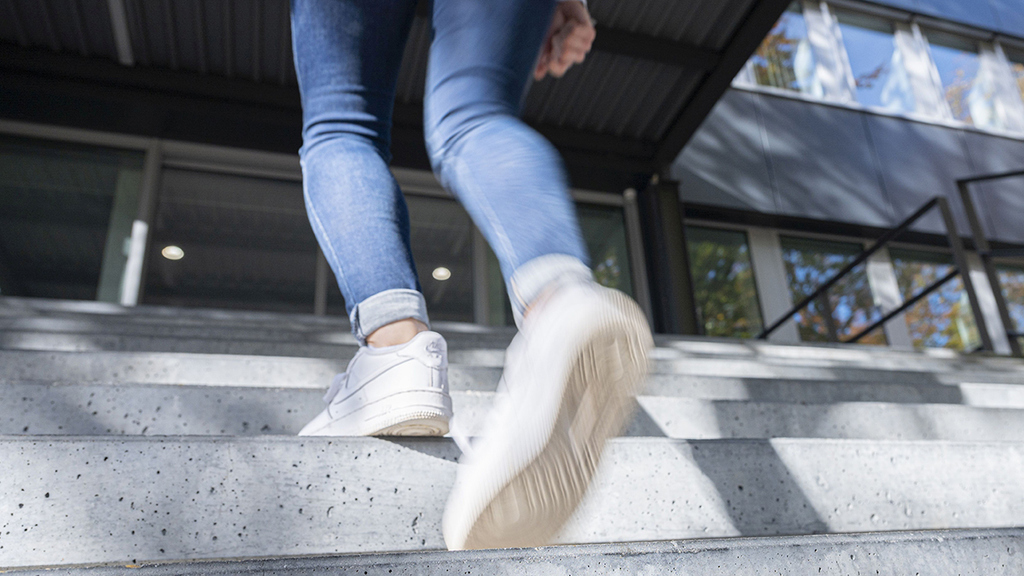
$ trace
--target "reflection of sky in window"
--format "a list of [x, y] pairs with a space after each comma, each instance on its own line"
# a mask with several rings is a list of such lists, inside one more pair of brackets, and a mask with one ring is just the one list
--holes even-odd
[[979, 70], [980, 59], [976, 49], [971, 47], [969, 42], [944, 34], [935, 32], [928, 34], [932, 56], [941, 79], [946, 100], [949, 104], [955, 119], [972, 123], [971, 106], [969, 101], [972, 96], [972, 89]]
[[852, 14], [837, 13], [839, 25], [855, 81], [857, 100], [864, 105], [882, 107], [895, 111], [913, 111], [915, 106], [914, 99], [900, 53], [895, 48], [895, 42], [891, 24], [886, 21]]
[[822, 95], [821, 85], [815, 74], [816, 62], [809, 42], [807, 29], [803, 14], [798, 4], [793, 4], [780, 18], [751, 59], [757, 84], [780, 88], [820, 96]]

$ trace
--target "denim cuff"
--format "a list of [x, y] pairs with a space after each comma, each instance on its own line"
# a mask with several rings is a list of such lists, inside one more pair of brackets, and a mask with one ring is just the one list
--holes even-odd
[[350, 313], [350, 317], [353, 333], [361, 345], [366, 345], [366, 337], [385, 325], [404, 319], [412, 319], [420, 321], [429, 327], [430, 323], [427, 315], [425, 299], [419, 291], [408, 289], [390, 289], [376, 294], [358, 303]]
[[528, 306], [550, 287], [569, 282], [584, 282], [593, 281], [593, 276], [589, 267], [576, 257], [563, 254], [550, 254], [532, 259], [518, 267], [510, 278], [510, 298], [517, 327], [521, 327], [523, 316]]

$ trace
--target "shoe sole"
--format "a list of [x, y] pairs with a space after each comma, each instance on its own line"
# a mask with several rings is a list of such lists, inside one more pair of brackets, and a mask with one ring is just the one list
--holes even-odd
[[[449, 432], [449, 421], [452, 415], [450, 396], [440, 391], [421, 391], [417, 390], [399, 393], [365, 406], [336, 420], [314, 432], [303, 434], [305, 436], [443, 436]], [[359, 423], [353, 427], [350, 422]], [[388, 406], [382, 409], [381, 405]]]
[[611, 314], [598, 323], [576, 348], [567, 376], [556, 421], [549, 436], [528, 439], [521, 445], [535, 455], [523, 468], [490, 476], [497, 479], [507, 478], [474, 521], [460, 548], [533, 547], [548, 544], [571, 516], [582, 500], [598, 467], [604, 446], [609, 439], [622, 433], [635, 407], [634, 397], [639, 391], [647, 372], [647, 354], [653, 343], [645, 318], [635, 303], [620, 293], [607, 294], [620, 314]]

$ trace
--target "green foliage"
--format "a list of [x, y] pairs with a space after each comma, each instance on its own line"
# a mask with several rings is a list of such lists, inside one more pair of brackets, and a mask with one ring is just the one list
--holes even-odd
[[762, 323], [747, 241], [745, 233], [688, 226], [686, 234], [696, 302], [705, 334], [711, 336], [751, 338], [761, 331]]

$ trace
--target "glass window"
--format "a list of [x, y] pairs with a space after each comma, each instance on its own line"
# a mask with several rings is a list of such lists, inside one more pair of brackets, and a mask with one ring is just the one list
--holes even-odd
[[584, 240], [591, 258], [591, 265], [596, 281], [604, 286], [617, 289], [633, 297], [633, 288], [623, 209], [619, 207], [590, 205], [577, 205], [577, 212]]
[[[1024, 264], [1018, 265], [997, 265], [997, 270], [1003, 295], [1006, 300], [1013, 326], [1007, 328], [1008, 330], [1024, 335]], [[1024, 348], [1024, 336], [1020, 340]]]
[[144, 153], [2, 136], [0, 140], [0, 295], [72, 299], [118, 301], [132, 222], [136, 216]]
[[[297, 182], [208, 172], [165, 168], [162, 172], [161, 186], [148, 256], [143, 302], [151, 304], [310, 313], [313, 308], [316, 243], [305, 212], [301, 183]], [[175, 255], [164, 250], [175, 246], [181, 250]]]
[[685, 230], [695, 300], [705, 335], [714, 336], [749, 338], [756, 336], [763, 328], [762, 317], [755, 285], [747, 235], [743, 232], [693, 226], [687, 226]]
[[902, 55], [896, 44], [893, 25], [891, 21], [850, 12], [837, 10], [836, 15], [843, 41], [855, 82], [856, 98], [861, 104], [885, 108], [892, 111], [908, 112], [915, 110], [915, 100]]
[[755, 81], [760, 85], [774, 87], [821, 97], [824, 91], [816, 70], [816, 60], [808, 36], [808, 31], [801, 4], [795, 1], [783, 14], [755, 52], [750, 61]]
[[995, 87], [990, 74], [981, 74], [981, 59], [978, 43], [965, 38], [937, 31], [927, 32], [931, 53], [940, 77], [945, 98], [951, 109], [954, 119], [982, 127], [997, 127], [998, 121], [995, 106]]
[[[979, 345], [980, 339], [967, 296], [961, 279], [958, 275], [911, 308], [904, 314], [915, 347], [943, 347], [961, 350], [972, 350]], [[901, 294], [905, 300], [916, 296], [920, 291], [951, 271], [954, 267], [951, 256], [937, 252], [894, 249], [890, 253]]]
[[457, 202], [451, 199], [416, 196], [406, 196], [410, 217], [411, 246], [418, 276], [427, 305], [428, 315], [432, 320], [474, 322], [473, 229], [469, 216]]
[[[858, 334], [882, 316], [881, 311], [874, 304], [864, 263], [855, 268], [842, 280], [828, 291], [826, 295], [812, 302], [795, 317], [802, 340], [823, 342], [830, 341], [842, 341]], [[793, 301], [797, 303], [814, 292], [853, 260], [863, 249], [861, 245], [854, 243], [814, 240], [790, 237], [781, 237], [783, 256]], [[864, 344], [887, 344], [883, 329], [880, 328], [858, 340]]]

